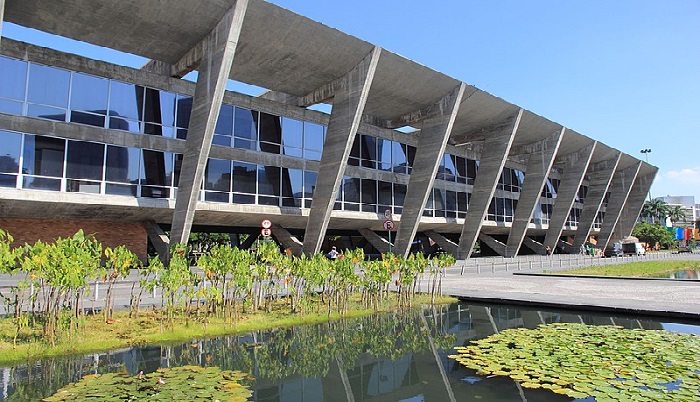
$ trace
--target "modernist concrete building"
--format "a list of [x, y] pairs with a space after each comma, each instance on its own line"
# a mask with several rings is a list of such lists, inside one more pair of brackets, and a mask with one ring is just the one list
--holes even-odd
[[[545, 248], [575, 250], [592, 235], [600, 248], [630, 233], [658, 168], [509, 102], [384, 49], [262, 0], [173, 0], [165, 2], [134, 0], [0, 0], [0, 20], [144, 57], [152, 60], [138, 70], [2, 38], [0, 44], [0, 225], [26, 241], [84, 227], [108, 243], [128, 239], [144, 254], [147, 235], [159, 250], [168, 242], [161, 229], [170, 229], [170, 241], [185, 242], [192, 229], [258, 235], [262, 219], [272, 220], [272, 236], [299, 255], [327, 248], [329, 236], [344, 247], [363, 246], [370, 252], [389, 251], [389, 235], [383, 228], [385, 212], [389, 210], [397, 226], [390, 239], [395, 253], [408, 254], [416, 240], [428, 238], [458, 257], [467, 258], [479, 241], [483, 251], [508, 256], [524, 253], [544, 253]], [[268, 89], [255, 98], [224, 90], [229, 79]], [[308, 109], [318, 103], [333, 105], [330, 114]], [[197, 83], [179, 79], [192, 70], [198, 70]]]

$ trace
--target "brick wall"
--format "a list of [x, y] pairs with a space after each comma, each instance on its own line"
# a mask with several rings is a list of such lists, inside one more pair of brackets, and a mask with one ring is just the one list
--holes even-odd
[[113, 248], [123, 244], [137, 255], [142, 261], [146, 261], [147, 255], [147, 234], [142, 222], [125, 222], [82, 220], [31, 219], [9, 218], [0, 217], [0, 229], [10, 233], [15, 241], [13, 246], [21, 246], [27, 243], [32, 244], [39, 240], [46, 242], [50, 242], [60, 237], [64, 238], [71, 237], [81, 228], [87, 234], [93, 234], [104, 248], [109, 247]]

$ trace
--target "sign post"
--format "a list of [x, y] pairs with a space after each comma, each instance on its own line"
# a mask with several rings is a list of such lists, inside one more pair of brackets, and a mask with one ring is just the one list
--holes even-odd
[[384, 221], [383, 225], [384, 229], [388, 231], [389, 248], [389, 252], [392, 253], [391, 231], [394, 229], [395, 225], [393, 221], [389, 219], [388, 219]]
[[270, 237], [272, 233], [271, 228], [272, 224], [270, 220], [266, 219], [261, 222], [262, 229], [260, 234], [264, 237]]

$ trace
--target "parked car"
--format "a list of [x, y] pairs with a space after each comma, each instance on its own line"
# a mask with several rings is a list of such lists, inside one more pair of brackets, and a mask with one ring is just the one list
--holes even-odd
[[605, 256], [603, 257], [620, 257], [624, 255], [623, 250], [619, 247], [607, 247], [604, 251], [603, 255]]
[[691, 253], [693, 252], [691, 248], [688, 246], [679, 246], [678, 251], [679, 255], [681, 253]]

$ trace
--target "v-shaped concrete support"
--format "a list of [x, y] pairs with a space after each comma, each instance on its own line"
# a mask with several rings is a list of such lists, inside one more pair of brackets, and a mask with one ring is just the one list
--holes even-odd
[[621, 215], [626, 206], [627, 201], [633, 186], [637, 178], [642, 162], [639, 162], [623, 170], [616, 172], [613, 178], [610, 198], [601, 230], [597, 240], [597, 247], [603, 249], [607, 247], [611, 239], [621, 239], [620, 234], [615, 232]]

